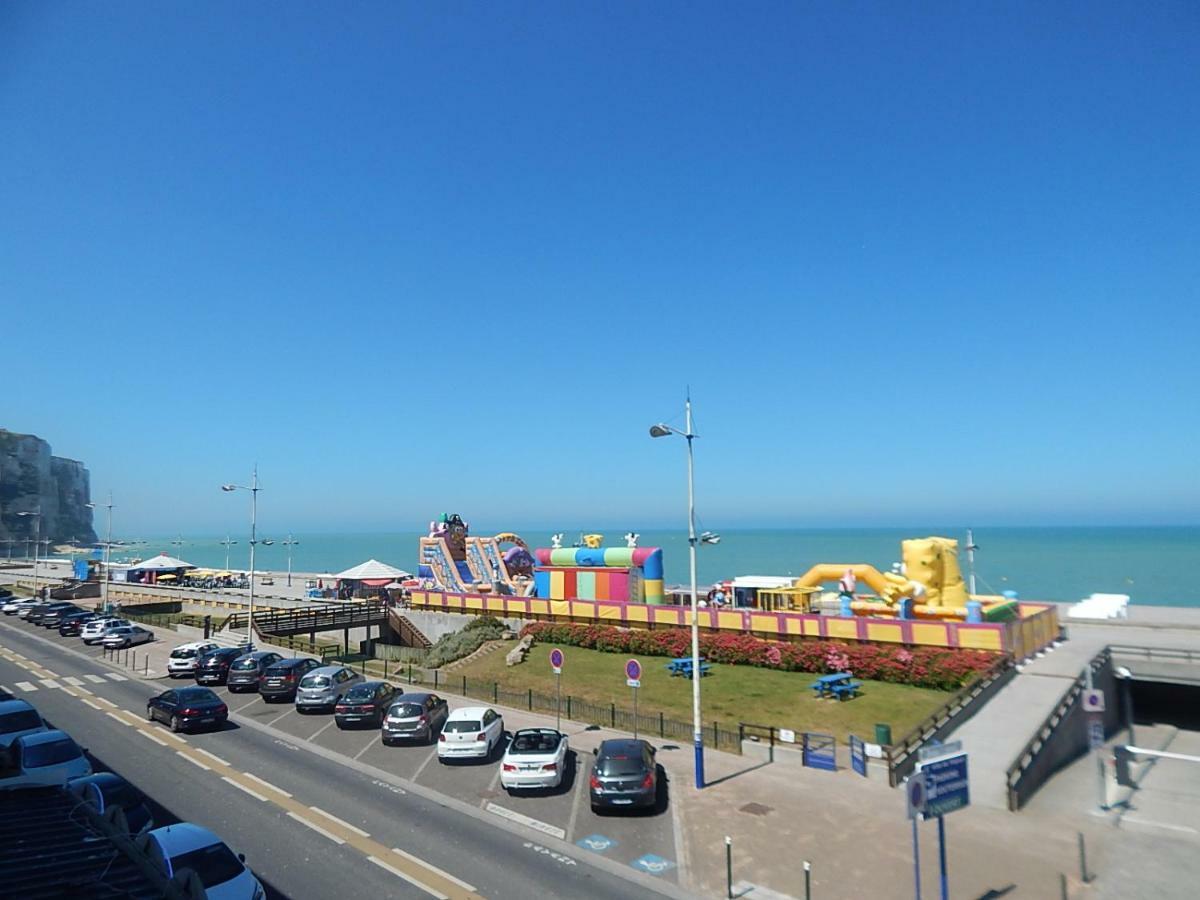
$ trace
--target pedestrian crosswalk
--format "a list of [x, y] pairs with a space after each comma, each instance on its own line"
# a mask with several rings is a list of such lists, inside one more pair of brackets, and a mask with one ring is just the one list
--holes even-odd
[[128, 680], [126, 676], [116, 673], [108, 672], [110, 673], [104, 673], [106, 677], [114, 681], [124, 681]]
[[25, 681], [16, 682], [16, 687], [26, 692], [33, 692], [39, 690], [36, 686], [29, 682]]
[[104, 683], [104, 679], [100, 676], [92, 674], [86, 674], [84, 677], [89, 681], [95, 683]]
[[82, 679], [74, 676], [64, 676], [63, 681], [75, 687], [81, 687], [85, 684]]

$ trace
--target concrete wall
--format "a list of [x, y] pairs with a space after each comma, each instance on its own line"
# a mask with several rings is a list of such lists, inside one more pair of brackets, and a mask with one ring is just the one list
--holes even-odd
[[[447, 613], [410, 609], [405, 609], [400, 612], [433, 643], [443, 636], [461, 631], [474, 617], [456, 613]], [[513, 631], [518, 631], [526, 624], [525, 620], [514, 618], [501, 618], [500, 621]]]

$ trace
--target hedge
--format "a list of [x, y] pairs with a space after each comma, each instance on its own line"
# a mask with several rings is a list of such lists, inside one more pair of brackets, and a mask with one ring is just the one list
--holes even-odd
[[[811, 640], [787, 643], [764, 640], [742, 633], [701, 633], [700, 652], [707, 661], [731, 665], [745, 665], [789, 671], [819, 673], [847, 671], [860, 678], [945, 690], [955, 690], [987, 671], [997, 660], [997, 655], [984, 651]], [[645, 630], [620, 628], [613, 626], [545, 623], [541, 622], [526, 625], [521, 636], [532, 635], [536, 641], [614, 652], [678, 658], [691, 654], [691, 632], [684, 628]]]
[[466, 656], [473, 652], [489, 640], [494, 640], [502, 637], [505, 631], [503, 624], [491, 617], [480, 617], [469, 624], [461, 631], [445, 635], [431, 647], [425, 659], [425, 665], [433, 668], [437, 668]]

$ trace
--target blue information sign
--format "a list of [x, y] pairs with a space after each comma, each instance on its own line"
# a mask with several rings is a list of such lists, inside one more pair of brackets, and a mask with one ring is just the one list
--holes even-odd
[[966, 753], [960, 753], [955, 755], [927, 760], [920, 763], [918, 768], [924, 778], [927, 795], [924, 811], [925, 819], [944, 815], [969, 805], [968, 758]]

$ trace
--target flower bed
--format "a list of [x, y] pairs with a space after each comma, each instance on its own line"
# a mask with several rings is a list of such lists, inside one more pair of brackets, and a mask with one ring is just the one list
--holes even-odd
[[[996, 654], [981, 651], [924, 647], [908, 648], [896, 645], [807, 640], [795, 643], [774, 642], [739, 633], [701, 633], [700, 653], [709, 662], [732, 665], [743, 665], [811, 673], [848, 671], [859, 678], [947, 690], [957, 689], [988, 670], [996, 662]], [[537, 622], [528, 625], [520, 632], [540, 642], [582, 647], [596, 650], [678, 658], [691, 654], [691, 633], [685, 628], [646, 630], [597, 625], [562, 624]]]

